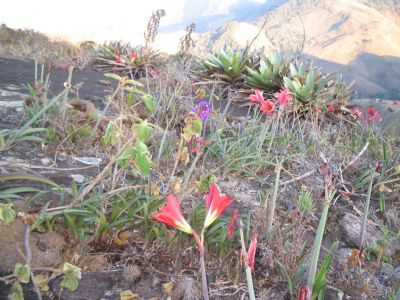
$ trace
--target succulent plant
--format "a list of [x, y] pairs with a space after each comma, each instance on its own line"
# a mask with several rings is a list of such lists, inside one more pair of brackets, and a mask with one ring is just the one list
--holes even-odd
[[269, 57], [263, 59], [260, 62], [258, 69], [253, 69], [249, 67], [246, 68], [248, 74], [245, 78], [246, 84], [252, 88], [260, 89], [269, 92], [274, 92], [280, 89], [283, 84], [283, 80], [284, 76], [288, 73], [289, 66], [279, 54], [274, 54]]
[[290, 64], [289, 68], [290, 72], [288, 77], [285, 76], [283, 79], [285, 87], [291, 91], [297, 100], [303, 104], [307, 104], [311, 102], [315, 102], [318, 96], [324, 89], [327, 82], [325, 77], [317, 70], [311, 66], [306, 68], [304, 64]]
[[239, 51], [227, 50], [228, 51], [222, 50], [220, 52], [211, 56], [207, 59], [203, 61], [201, 65], [202, 69], [202, 73], [206, 74], [213, 79], [217, 78], [227, 82], [232, 83], [242, 78], [242, 76], [248, 65], [249, 61], [248, 57], [243, 52]]

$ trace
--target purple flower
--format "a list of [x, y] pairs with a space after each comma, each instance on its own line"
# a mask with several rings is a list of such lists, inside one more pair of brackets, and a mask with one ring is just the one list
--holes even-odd
[[198, 102], [194, 109], [191, 111], [197, 114], [198, 116], [203, 122], [208, 120], [212, 112], [211, 106], [210, 105], [208, 101], [204, 100]]

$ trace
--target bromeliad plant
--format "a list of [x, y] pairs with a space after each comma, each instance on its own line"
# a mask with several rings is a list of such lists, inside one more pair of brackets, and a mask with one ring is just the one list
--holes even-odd
[[154, 50], [139, 46], [134, 47], [129, 44], [123, 44], [119, 42], [113, 42], [100, 46], [97, 50], [97, 55], [94, 63], [96, 68], [101, 71], [107, 73], [116, 73], [122, 76], [130, 76], [132, 79], [142, 77], [146, 75], [146, 68], [153, 69], [159, 60], [159, 53]]
[[240, 51], [226, 50], [228, 51], [223, 50], [218, 53], [213, 55], [207, 59], [203, 61], [201, 65], [202, 71], [206, 75], [203, 77], [208, 77], [214, 80], [215, 79], [223, 81], [231, 84], [236, 82], [242, 78], [242, 75], [248, 66], [250, 62], [248, 56], [244, 53]]
[[203, 300], [209, 300], [208, 288], [205, 265], [205, 232], [223, 213], [232, 203], [234, 201], [228, 196], [221, 194], [217, 184], [212, 184], [212, 185], [206, 199], [205, 203], [208, 210], [204, 222], [200, 235], [193, 229], [183, 216], [180, 206], [180, 202], [177, 197], [171, 194], [167, 198], [167, 205], [164, 207], [157, 213], [153, 216], [156, 221], [164, 224], [170, 227], [175, 228], [193, 237], [199, 250], [201, 274], [202, 278], [202, 284]]
[[248, 75], [246, 75], [245, 80], [246, 83], [249, 87], [262, 90], [266, 92], [274, 92], [278, 91], [283, 84], [283, 78], [288, 74], [289, 66], [279, 54], [275, 54], [270, 57], [260, 61], [259, 69], [253, 69], [249, 67], [246, 68]]
[[295, 96], [295, 99], [303, 105], [312, 104], [316, 102], [317, 98], [324, 88], [326, 81], [322, 74], [312, 67], [307, 67], [303, 64], [290, 64], [290, 71], [289, 76], [285, 76], [283, 79], [285, 87]]

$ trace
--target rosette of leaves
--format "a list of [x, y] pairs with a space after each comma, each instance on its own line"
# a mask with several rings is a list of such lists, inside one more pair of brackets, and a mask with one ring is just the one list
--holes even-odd
[[282, 56], [278, 54], [274, 54], [269, 57], [262, 59], [259, 64], [258, 68], [254, 69], [249, 67], [246, 68], [248, 74], [246, 75], [245, 79], [245, 83], [251, 88], [263, 90], [267, 92], [276, 92], [282, 87], [283, 83], [283, 79], [288, 73], [289, 69], [289, 65], [284, 60]]
[[249, 59], [247, 55], [241, 51], [227, 50], [222, 50], [218, 53], [214, 54], [208, 58], [204, 60], [201, 64], [201, 72], [203, 75], [202, 77], [214, 80], [216, 79], [230, 83], [234, 83], [242, 79], [242, 76], [246, 69], [249, 64]]
[[138, 78], [146, 76], [146, 68], [159, 65], [160, 59], [160, 54], [155, 50], [141, 46], [133, 46], [128, 43], [124, 44], [119, 42], [109, 42], [111, 43], [100, 45], [96, 51], [96, 57], [94, 63], [96, 69], [103, 72], [111, 72], [116, 73], [122, 76], [130, 76], [133, 78]]
[[289, 69], [290, 71], [289, 76], [285, 76], [283, 79], [285, 87], [295, 96], [295, 99], [304, 105], [314, 103], [318, 101], [318, 97], [321, 95], [325, 88], [327, 81], [325, 76], [324, 76], [314, 68], [311, 66], [307, 67], [303, 64], [290, 64]]

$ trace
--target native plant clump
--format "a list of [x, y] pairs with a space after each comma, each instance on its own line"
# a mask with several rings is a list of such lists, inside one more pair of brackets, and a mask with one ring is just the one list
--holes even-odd
[[106, 43], [98, 47], [94, 64], [97, 69], [103, 72], [110, 73], [115, 73], [124, 76], [129, 76], [133, 79], [147, 76], [148, 73], [153, 73], [160, 62], [160, 55], [158, 51], [154, 50], [151, 46], [154, 42], [158, 33], [161, 18], [165, 16], [165, 10], [159, 9], [154, 12], [150, 18], [144, 33], [144, 38], [145, 42], [144, 46], [133, 46], [129, 43], [115, 42]]
[[278, 91], [283, 85], [283, 79], [288, 73], [289, 65], [280, 54], [274, 54], [270, 56], [260, 60], [259, 66], [255, 69], [248, 67], [246, 68], [247, 74], [245, 77], [245, 82], [250, 88], [262, 90], [268, 93], [272, 93]]
[[155, 50], [143, 47], [144, 46], [133, 46], [128, 43], [124, 44], [120, 42], [110, 42], [102, 45], [97, 48], [97, 54], [94, 63], [95, 68], [100, 71], [107, 73], [115, 73], [124, 76], [130, 76], [132, 79], [146, 76], [146, 72], [149, 72], [158, 66], [160, 59], [159, 53]]
[[297, 62], [289, 64], [289, 74], [283, 78], [284, 85], [293, 95], [297, 104], [297, 110], [304, 112], [309, 110], [314, 111], [327, 111], [330, 113], [344, 111], [352, 93], [352, 85], [347, 85], [340, 80], [341, 79], [334, 78], [332, 74], [326, 74], [311, 65], [308, 66], [301, 62]]
[[290, 91], [294, 95], [296, 100], [302, 105], [307, 105], [315, 103], [325, 87], [326, 81], [323, 74], [322, 74], [312, 67], [307, 67], [303, 64], [290, 64], [290, 72], [288, 76], [284, 77], [284, 84]]
[[250, 61], [248, 56], [245, 52], [237, 50], [221, 50], [221, 51], [212, 55], [208, 58], [201, 62], [199, 73], [199, 77], [205, 80], [221, 81], [225, 83], [232, 84], [236, 84], [243, 79], [242, 76], [249, 65]]

